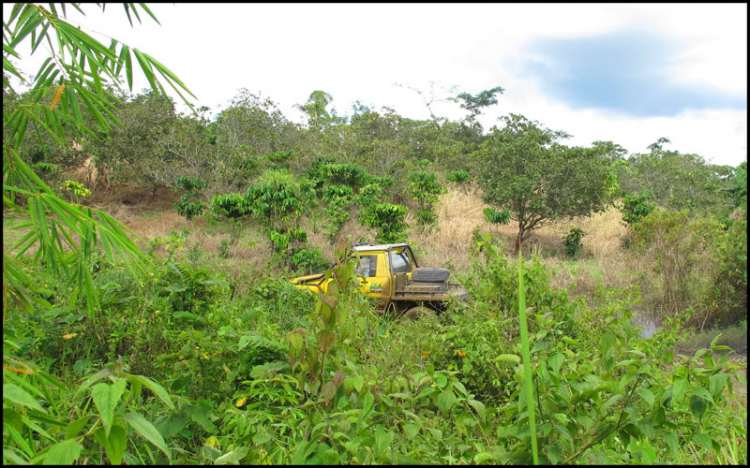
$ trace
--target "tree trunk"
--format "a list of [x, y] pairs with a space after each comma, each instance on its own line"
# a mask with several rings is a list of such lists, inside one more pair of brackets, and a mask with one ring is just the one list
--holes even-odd
[[519, 223], [519, 229], [517, 238], [517, 242], [515, 248], [515, 253], [517, 253], [522, 250], [522, 245], [525, 232], [526, 231], [525, 226]]

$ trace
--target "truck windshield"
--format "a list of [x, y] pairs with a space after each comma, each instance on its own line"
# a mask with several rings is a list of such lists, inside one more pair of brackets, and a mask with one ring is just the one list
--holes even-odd
[[401, 253], [392, 252], [392, 261], [393, 275], [397, 274], [406, 273], [412, 270], [412, 266], [410, 260], [406, 253], [402, 251]]

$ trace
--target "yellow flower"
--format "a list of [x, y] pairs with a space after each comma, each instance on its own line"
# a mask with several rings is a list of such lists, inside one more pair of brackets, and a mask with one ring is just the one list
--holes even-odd
[[462, 358], [466, 356], [466, 353], [460, 350], [458, 350], [457, 353], [458, 356]]
[[70, 334], [66, 334], [62, 336], [63, 339], [68, 340], [73, 338], [78, 335], [76, 334], [78, 333], [72, 333]]
[[421, 352], [422, 359], [423, 358], [425, 358], [429, 356], [430, 352]]
[[236, 402], [236, 405], [238, 408], [243, 406], [246, 402], [248, 399], [248, 397], [244, 397], [240, 399]]

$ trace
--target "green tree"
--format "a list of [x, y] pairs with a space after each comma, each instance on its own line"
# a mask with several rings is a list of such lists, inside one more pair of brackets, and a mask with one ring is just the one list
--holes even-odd
[[604, 209], [609, 200], [608, 191], [613, 182], [610, 176], [611, 163], [605, 153], [600, 148], [567, 147], [556, 142], [569, 136], [564, 132], [547, 129], [521, 115], [511, 114], [502, 118], [506, 125], [501, 129], [495, 127], [488, 139], [481, 147], [478, 161], [477, 180], [484, 193], [484, 202], [509, 211], [512, 219], [518, 223], [517, 249], [522, 248], [522, 243], [532, 231], [549, 222], [568, 217], [586, 216]]
[[654, 202], [659, 206], [676, 210], [688, 209], [692, 213], [706, 216], [710, 213], [721, 215], [732, 207], [726, 195], [733, 183], [733, 176], [724, 167], [708, 164], [702, 156], [690, 153], [682, 154], [676, 151], [667, 151], [660, 149], [662, 143], [656, 142], [651, 152], [636, 154], [617, 164], [616, 169], [620, 191], [623, 195], [640, 193], [646, 190], [652, 194]]
[[459, 103], [460, 107], [471, 112], [467, 120], [474, 121], [477, 116], [481, 114], [483, 108], [497, 104], [497, 94], [503, 94], [504, 90], [502, 87], [498, 86], [487, 90], [485, 90], [475, 95], [465, 92], [459, 94], [454, 98], [449, 98], [449, 100]]

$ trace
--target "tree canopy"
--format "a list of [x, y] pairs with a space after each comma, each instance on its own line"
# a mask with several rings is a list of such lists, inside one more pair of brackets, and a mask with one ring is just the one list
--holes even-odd
[[611, 175], [609, 158], [601, 148], [567, 147], [557, 142], [570, 136], [564, 132], [551, 130], [518, 114], [512, 114], [503, 117], [506, 126], [499, 128], [495, 127], [480, 149], [478, 161], [477, 179], [484, 192], [485, 202], [510, 212], [511, 219], [518, 223], [517, 247], [521, 247], [524, 240], [532, 230], [552, 221], [567, 217], [586, 216], [604, 209], [609, 200], [609, 189], [615, 181]]

